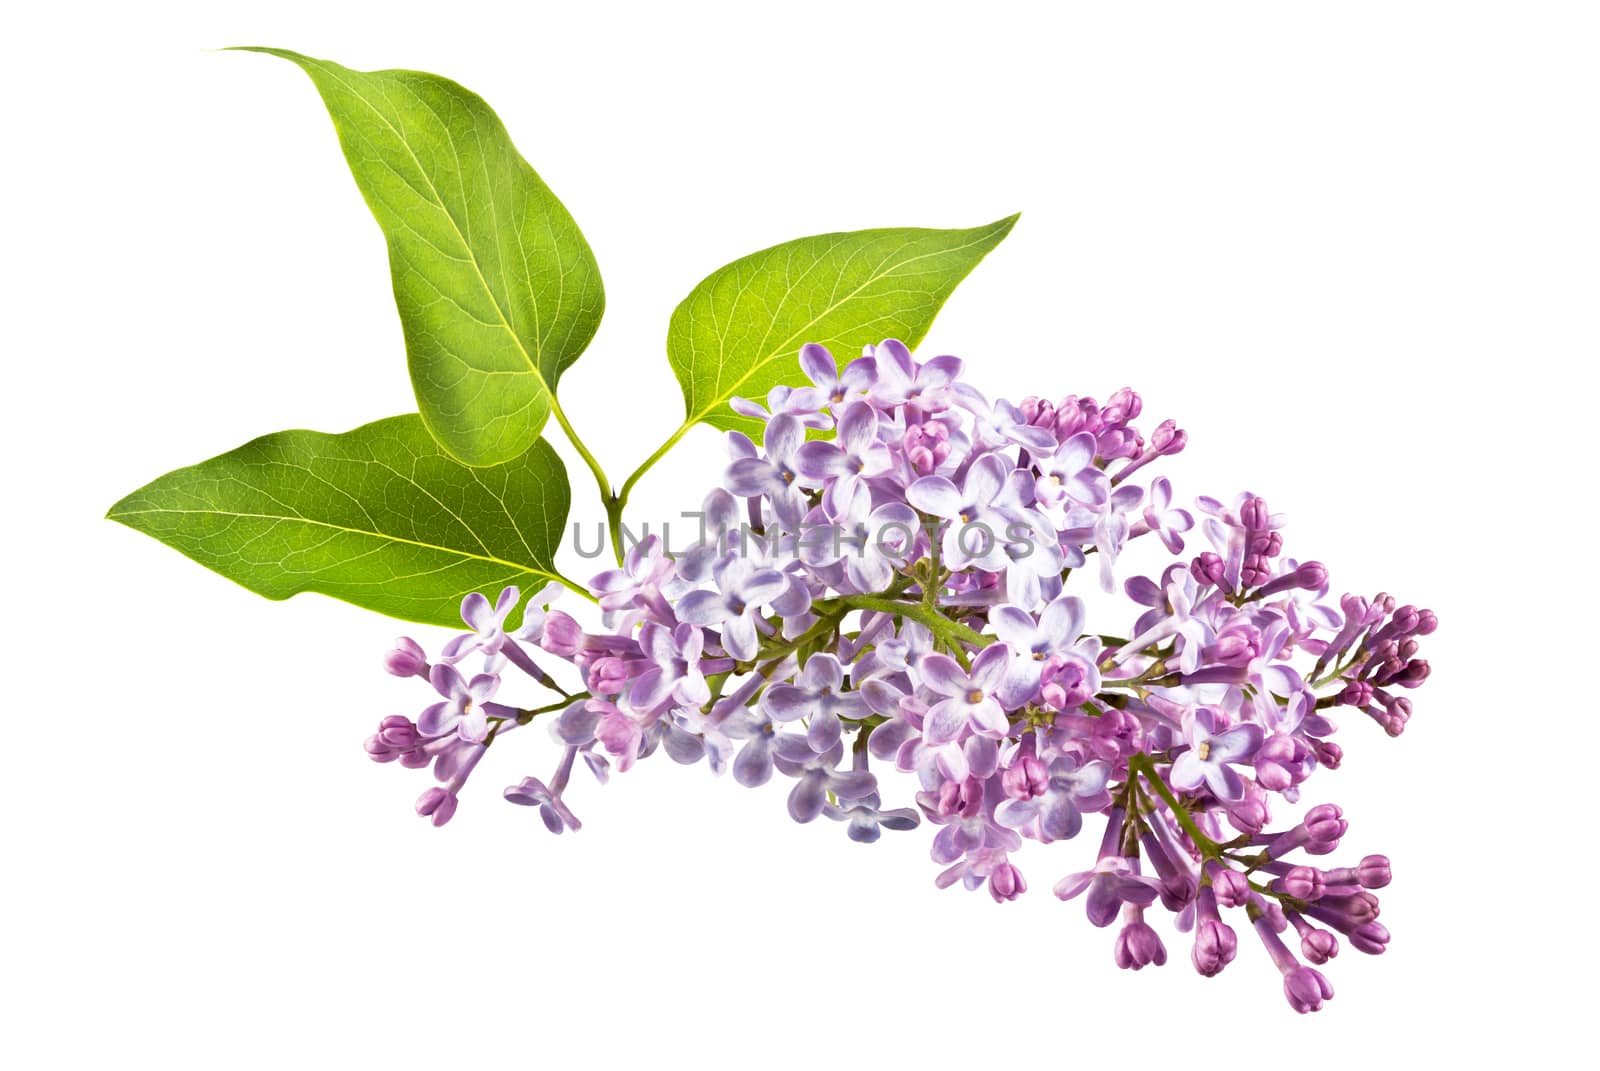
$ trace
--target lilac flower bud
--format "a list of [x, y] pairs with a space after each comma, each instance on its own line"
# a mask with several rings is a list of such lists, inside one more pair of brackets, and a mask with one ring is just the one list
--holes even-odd
[[1206, 648], [1204, 655], [1206, 662], [1236, 667], [1247, 666], [1260, 655], [1263, 647], [1263, 637], [1260, 629], [1246, 622], [1240, 621], [1228, 625], [1217, 636], [1215, 643]]
[[1229, 823], [1241, 832], [1255, 834], [1262, 830], [1270, 817], [1266, 801], [1258, 793], [1247, 790], [1246, 796], [1238, 802], [1227, 804], [1227, 815]]
[[1070, 710], [1080, 706], [1094, 696], [1094, 685], [1088, 664], [1080, 658], [1065, 658], [1052, 654], [1046, 660], [1041, 672], [1041, 697], [1045, 704], [1058, 711]]
[[1093, 398], [1080, 398], [1068, 395], [1057, 406], [1057, 418], [1056, 437], [1063, 442], [1075, 434], [1082, 432], [1097, 433], [1102, 425], [1099, 407]]
[[1191, 572], [1198, 583], [1220, 586], [1224, 583], [1226, 576], [1226, 565], [1218, 554], [1209, 551], [1202, 553], [1191, 562]]
[[1310, 809], [1301, 824], [1286, 832], [1269, 842], [1267, 849], [1269, 856], [1275, 859], [1281, 858], [1296, 848], [1303, 846], [1309, 854], [1326, 854], [1336, 849], [1348, 826], [1342, 818], [1342, 811], [1337, 805], [1325, 804]]
[[1307, 562], [1294, 571], [1272, 580], [1265, 584], [1258, 593], [1262, 597], [1269, 597], [1283, 591], [1299, 588], [1318, 592], [1326, 585], [1328, 576], [1325, 566], [1317, 562]]
[[907, 429], [901, 443], [901, 448], [912, 469], [920, 475], [930, 475], [948, 458], [951, 448], [949, 441], [949, 428], [942, 423], [935, 421], [913, 425]]
[[997, 903], [1014, 900], [1027, 890], [1027, 884], [1019, 870], [1008, 862], [999, 864], [991, 873], [988, 882], [988, 889], [992, 897]]
[[1142, 397], [1130, 388], [1125, 387], [1116, 391], [1109, 399], [1101, 411], [1102, 420], [1107, 424], [1126, 424], [1136, 418], [1142, 411]]
[[1174, 421], [1169, 419], [1161, 423], [1153, 432], [1151, 438], [1151, 446], [1159, 454], [1165, 456], [1175, 455], [1185, 448], [1187, 441], [1187, 432], [1177, 427]]
[[1257, 752], [1253, 760], [1257, 782], [1262, 788], [1280, 792], [1300, 782], [1309, 772], [1306, 761], [1309, 756], [1309, 749], [1298, 738], [1279, 732], [1268, 738]]
[[983, 784], [975, 778], [969, 777], [963, 782], [946, 781], [940, 786], [934, 811], [938, 816], [945, 817], [958, 815], [963, 818], [972, 818], [981, 812], [984, 792]]
[[388, 746], [403, 750], [416, 745], [420, 738], [419, 732], [414, 722], [409, 718], [399, 715], [390, 715], [380, 722], [378, 735]]
[[1413, 629], [1413, 634], [1423, 636], [1432, 634], [1437, 629], [1437, 619], [1432, 610], [1423, 609], [1418, 611], [1417, 622]]
[[1243, 874], [1230, 868], [1220, 868], [1212, 871], [1212, 882], [1211, 886], [1218, 904], [1224, 907], [1242, 907], [1248, 902], [1252, 894], [1247, 880]]
[[1319, 899], [1326, 890], [1322, 873], [1314, 868], [1303, 866], [1294, 866], [1270, 884], [1273, 890], [1294, 898], [1307, 901]]
[[1002, 774], [1002, 786], [1007, 796], [1013, 799], [1029, 799], [1042, 795], [1048, 788], [1049, 776], [1048, 767], [1036, 757], [1029, 755], [1019, 759]]
[[1304, 910], [1306, 914], [1348, 935], [1359, 927], [1375, 921], [1380, 915], [1380, 906], [1377, 897], [1370, 892], [1363, 891], [1347, 896], [1325, 896], [1321, 899], [1307, 904]]
[[1287, 971], [1284, 976], [1284, 991], [1289, 1002], [1296, 1011], [1303, 1014], [1320, 1010], [1324, 1002], [1332, 998], [1334, 994], [1332, 987], [1322, 975], [1313, 968], [1301, 966]]
[[1126, 458], [1137, 458], [1143, 451], [1143, 442], [1136, 430], [1124, 427], [1102, 430], [1097, 437], [1095, 451], [1096, 456], [1103, 461], [1108, 461]]
[[[1167, 955], [1164, 946], [1156, 932], [1139, 917], [1127, 923], [1118, 934], [1114, 950], [1114, 958], [1119, 968], [1138, 970], [1149, 964], [1164, 965]], [[1134, 914], [1135, 910], [1126, 913]]]
[[1392, 879], [1390, 861], [1384, 855], [1370, 855], [1363, 858], [1355, 869], [1355, 875], [1358, 883], [1367, 890], [1386, 887]]
[[1351, 931], [1348, 935], [1352, 945], [1363, 953], [1377, 955], [1384, 952], [1390, 939], [1389, 931], [1380, 923], [1374, 921], [1363, 924]]
[[1339, 694], [1338, 699], [1341, 704], [1359, 707], [1366, 707], [1373, 699], [1373, 687], [1368, 681], [1354, 680], [1349, 682]]
[[583, 646], [584, 634], [582, 627], [572, 617], [558, 610], [552, 610], [547, 613], [538, 643], [541, 648], [551, 654], [570, 659], [577, 655]]
[[1411, 715], [1412, 705], [1409, 700], [1402, 697], [1392, 697], [1384, 699], [1384, 714], [1378, 719], [1388, 735], [1395, 737], [1401, 735]]
[[1260, 553], [1252, 553], [1246, 557], [1240, 571], [1241, 583], [1246, 587], [1254, 587], [1263, 583], [1271, 576], [1272, 568], [1267, 555]]
[[1337, 937], [1328, 931], [1308, 926], [1301, 934], [1301, 952], [1311, 963], [1320, 965], [1337, 956], [1339, 945]]
[[1026, 422], [1029, 426], [1044, 428], [1053, 431], [1056, 423], [1056, 410], [1054, 405], [1048, 401], [1034, 396], [1029, 396], [1022, 401], [1020, 408]]
[[1245, 500], [1239, 511], [1240, 523], [1250, 532], [1267, 530], [1270, 523], [1270, 514], [1264, 499], [1259, 496], [1251, 496]]
[[587, 677], [589, 690], [597, 695], [618, 695], [636, 675], [630, 661], [615, 657], [603, 657], [596, 660], [589, 668]]
[[1202, 976], [1213, 977], [1235, 958], [1237, 947], [1237, 937], [1234, 930], [1219, 919], [1206, 919], [1197, 925], [1191, 959], [1196, 969]]
[[1343, 751], [1339, 745], [1330, 741], [1311, 740], [1312, 749], [1318, 763], [1329, 769], [1338, 769], [1342, 763]]
[[432, 824], [436, 827], [440, 827], [447, 823], [456, 811], [457, 805], [457, 797], [441, 787], [436, 786], [428, 789], [416, 801], [416, 811], [419, 816], [431, 818]]
[[424, 650], [413, 640], [407, 637], [400, 637], [396, 639], [394, 648], [384, 655], [384, 667], [387, 672], [398, 677], [420, 676], [425, 678], [430, 670]]
[[1430, 673], [1430, 667], [1428, 661], [1421, 659], [1415, 659], [1405, 664], [1404, 669], [1392, 678], [1394, 683], [1407, 688], [1416, 688], [1426, 681]]

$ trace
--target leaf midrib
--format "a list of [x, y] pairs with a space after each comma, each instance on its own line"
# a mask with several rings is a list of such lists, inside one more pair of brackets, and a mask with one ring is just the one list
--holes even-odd
[[466, 559], [491, 563], [524, 572], [542, 576], [557, 582], [562, 582], [554, 573], [540, 566], [510, 561], [486, 554], [479, 554], [386, 533], [350, 527], [300, 516], [290, 516], [211, 509], [188, 509], [154, 508], [149, 509], [113, 511], [107, 514], [109, 519], [117, 520], [126, 517], [154, 514], [199, 515], [260, 520], [314, 526], [395, 543], [401, 543]]

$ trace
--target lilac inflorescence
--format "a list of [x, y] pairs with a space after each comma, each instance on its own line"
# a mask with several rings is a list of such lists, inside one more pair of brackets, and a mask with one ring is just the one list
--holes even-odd
[[[1087, 825], [1100, 835], [1099, 853], [1051, 874], [1056, 897], [1081, 900], [1093, 926], [1119, 924], [1113, 958], [1130, 970], [1166, 963], [1167, 949], [1146, 916], [1159, 904], [1192, 939], [1191, 961], [1202, 976], [1218, 974], [1238, 953], [1240, 916], [1280, 972], [1290, 1006], [1313, 1012], [1334, 994], [1319, 968], [1348, 944], [1375, 955], [1389, 942], [1374, 891], [1390, 882], [1388, 859], [1371, 854], [1352, 866], [1320, 866], [1347, 833], [1342, 810], [1324, 803], [1275, 824], [1279, 804], [1298, 805], [1311, 774], [1341, 761], [1335, 718], [1348, 707], [1399, 736], [1413, 710], [1405, 695], [1429, 676], [1417, 644], [1437, 626], [1433, 614], [1385, 595], [1328, 599], [1328, 570], [1284, 555], [1283, 518], [1254, 493], [1178, 507], [1168, 478], [1132, 479], [1188, 441], [1170, 420], [1142, 434], [1140, 395], [991, 402], [963, 381], [956, 357], [919, 361], [891, 339], [841, 369], [822, 346], [804, 346], [800, 366], [813, 383], [734, 407], [765, 426], [761, 443], [731, 431], [727, 473], [703, 504], [699, 542], [674, 555], [656, 535], [636, 541], [621, 564], [590, 581], [605, 627], [592, 631], [551, 605], [554, 588], [531, 595], [515, 632], [506, 624], [522, 593], [468, 596], [462, 615], [472, 630], [449, 641], [436, 663], [406, 638], [384, 660], [390, 674], [423, 679], [437, 693], [416, 718], [386, 717], [365, 747], [374, 760], [434, 771], [416, 810], [439, 826], [453, 817], [461, 789], [490, 746], [539, 718], [557, 749], [549, 781], [529, 776], [504, 791], [510, 802], [537, 808], [553, 833], [581, 827], [565, 796], [578, 758], [599, 781], [661, 751], [682, 765], [703, 762], [749, 787], [787, 778], [789, 815], [802, 824], [827, 815], [861, 843], [930, 823], [937, 885], [984, 889], [1000, 903], [1029, 889], [1018, 859], [1024, 843], [1074, 840]], [[1084, 575], [1111, 593], [1125, 549], [1143, 539], [1172, 563], [1120, 583], [1130, 608], [1111, 634], [1090, 629], [1083, 600], [1068, 590]], [[509, 671], [555, 692], [556, 701], [528, 708], [496, 700]], [[912, 806], [884, 807], [880, 772], [913, 776]], [[569, 694], [534, 657], [570, 662], [582, 684]]]

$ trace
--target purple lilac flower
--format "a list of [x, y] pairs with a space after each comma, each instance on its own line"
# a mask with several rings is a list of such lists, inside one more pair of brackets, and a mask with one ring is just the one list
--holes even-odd
[[[1056, 882], [1058, 898], [1082, 897], [1094, 926], [1119, 925], [1110, 949], [1118, 965], [1135, 971], [1167, 960], [1159, 913], [1193, 936], [1190, 959], [1201, 976], [1214, 976], [1237, 956], [1241, 922], [1256, 931], [1294, 1009], [1313, 1012], [1333, 996], [1321, 972], [1345, 948], [1380, 955], [1390, 943], [1376, 891], [1392, 879], [1387, 857], [1321, 861], [1339, 851], [1349, 825], [1338, 805], [1314, 801], [1299, 821], [1274, 822], [1274, 810], [1316, 789], [1315, 773], [1344, 761], [1334, 736], [1347, 709], [1396, 736], [1413, 718], [1412, 692], [1432, 673], [1420, 646], [1438, 628], [1434, 614], [1385, 594], [1329, 599], [1329, 568], [1287, 554], [1284, 519], [1255, 494], [1195, 501], [1207, 547], [1185, 550], [1196, 519], [1155, 466], [1188, 443], [1170, 419], [1144, 435], [1137, 393], [989, 402], [951, 356], [923, 362], [889, 338], [842, 369], [821, 345], [801, 349], [802, 376], [735, 410], [765, 424], [763, 448], [731, 432], [725, 484], [705, 496], [699, 544], [674, 556], [664, 538], [646, 537], [590, 583], [600, 621], [550, 608], [551, 589], [530, 596], [519, 629], [507, 631], [518, 591], [468, 597], [462, 611], [470, 632], [451, 638], [438, 658], [404, 638], [383, 659], [389, 674], [428, 680], [440, 698], [416, 718], [385, 716], [363, 745], [372, 761], [433, 773], [415, 808], [437, 826], [452, 820], [472, 772], [517, 729], [543, 718], [559, 757], [549, 782], [526, 776], [503, 793], [511, 802], [536, 808], [552, 832], [581, 828], [566, 799], [579, 758], [600, 783], [659, 753], [752, 786], [787, 777], [789, 816], [804, 823], [826, 814], [862, 844], [928, 822], [935, 886], [985, 890], [998, 903], [1025, 895], [1027, 845], [1072, 840], [1090, 823], [1103, 824], [1098, 861]], [[1123, 616], [1090, 626], [1081, 570], [1109, 592], [1123, 579]], [[1147, 577], [1119, 577], [1132, 544], [1167, 560]], [[887, 805], [895, 786], [877, 774], [908, 774], [915, 807]], [[581, 683], [570, 693], [538, 660], [567, 661]], [[485, 671], [470, 677], [456, 667], [479, 654]]]
[[1189, 718], [1188, 748], [1173, 761], [1171, 780], [1173, 787], [1193, 792], [1204, 785], [1221, 801], [1232, 802], [1244, 796], [1244, 782], [1230, 764], [1248, 760], [1262, 744], [1263, 728], [1253, 724], [1243, 724], [1224, 729], [1219, 728], [1216, 713], [1210, 708], [1200, 707]]

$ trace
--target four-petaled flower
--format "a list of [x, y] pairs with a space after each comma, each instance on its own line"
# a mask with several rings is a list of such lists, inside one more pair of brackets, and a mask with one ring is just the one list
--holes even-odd
[[788, 583], [779, 571], [771, 569], [756, 569], [748, 559], [731, 556], [718, 566], [714, 573], [718, 591], [700, 590], [689, 593], [678, 603], [677, 614], [682, 621], [699, 626], [721, 625], [722, 646], [730, 656], [745, 661], [752, 659], [758, 650], [757, 621], [761, 607], [786, 591]]
[[430, 670], [430, 682], [445, 701], [431, 705], [420, 714], [417, 720], [418, 730], [430, 737], [440, 736], [455, 730], [463, 740], [475, 742], [483, 740], [488, 731], [486, 705], [494, 696], [499, 686], [499, 678], [492, 674], [478, 674], [467, 682], [453, 666], [439, 662]]
[[1243, 798], [1245, 789], [1244, 779], [1228, 764], [1247, 761], [1262, 744], [1264, 733], [1259, 725], [1247, 723], [1224, 729], [1218, 729], [1216, 712], [1209, 707], [1199, 707], [1187, 718], [1188, 748], [1174, 760], [1170, 775], [1171, 786], [1186, 791], [1194, 791], [1205, 785], [1219, 801], [1234, 802]]
[[503, 588], [492, 608], [484, 595], [477, 592], [470, 593], [463, 601], [461, 612], [464, 622], [475, 631], [458, 635], [448, 642], [441, 652], [440, 661], [453, 664], [478, 651], [490, 657], [498, 654], [507, 640], [504, 621], [520, 600], [520, 589], [514, 585]]
[[963, 671], [958, 663], [947, 655], [935, 653], [924, 656], [919, 665], [919, 673], [926, 687], [945, 697], [930, 708], [924, 723], [924, 741], [935, 747], [955, 742], [967, 729], [975, 734], [1001, 738], [1009, 732], [1010, 724], [1004, 709], [994, 695], [1003, 680], [1012, 653], [1004, 642], [986, 646], [973, 662], [969, 671]]

